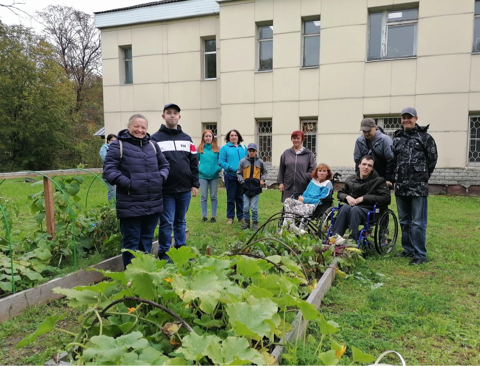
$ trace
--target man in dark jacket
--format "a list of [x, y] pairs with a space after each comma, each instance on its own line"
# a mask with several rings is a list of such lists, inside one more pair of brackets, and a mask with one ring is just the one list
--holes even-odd
[[186, 239], [186, 215], [192, 195], [195, 197], [199, 186], [199, 174], [198, 167], [197, 152], [190, 136], [182, 131], [181, 127], [178, 123], [180, 119], [180, 107], [174, 103], [165, 105], [162, 117], [165, 121], [157, 132], [152, 135], [152, 140], [157, 141], [158, 145], [168, 161], [170, 165], [170, 174], [163, 186], [163, 200], [164, 210], [160, 214], [159, 237], [159, 258], [169, 260], [169, 258], [165, 253], [170, 249], [171, 243], [171, 234], [173, 229], [174, 235], [175, 247], [178, 248], [185, 245]]
[[428, 181], [434, 171], [438, 157], [436, 144], [431, 135], [427, 133], [428, 126], [422, 127], [416, 123], [418, 119], [417, 112], [414, 108], [405, 108], [401, 113], [402, 128], [396, 131], [393, 140], [393, 152], [396, 164], [395, 173], [395, 194], [402, 234], [402, 243], [403, 251], [395, 256], [413, 258], [409, 264], [417, 265], [427, 262], [426, 237], [428, 206]]
[[373, 156], [375, 163], [375, 170], [380, 176], [386, 180], [388, 186], [392, 186], [394, 178], [394, 161], [392, 149], [392, 140], [381, 128], [377, 126], [372, 118], [364, 118], [361, 123], [361, 130], [363, 133], [356, 141], [354, 151], [354, 159], [356, 172], [358, 172], [360, 161], [363, 156], [368, 155]]
[[388, 206], [391, 201], [390, 192], [384, 178], [380, 177], [374, 169], [374, 161], [372, 156], [367, 155], [361, 158], [358, 173], [347, 178], [343, 187], [338, 193], [338, 200], [347, 204], [341, 206], [337, 215], [332, 234], [341, 236], [337, 239], [337, 243], [341, 243], [347, 227], [351, 230], [350, 238], [357, 241], [359, 237], [359, 225], [366, 221], [368, 212], [372, 210], [374, 205]]

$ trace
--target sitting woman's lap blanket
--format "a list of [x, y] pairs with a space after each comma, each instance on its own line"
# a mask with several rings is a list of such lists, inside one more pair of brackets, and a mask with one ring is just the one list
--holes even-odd
[[298, 200], [291, 198], [287, 198], [284, 202], [284, 208], [285, 212], [292, 213], [303, 216], [308, 216], [312, 214], [315, 209], [316, 205], [312, 204], [305, 204], [301, 202]]

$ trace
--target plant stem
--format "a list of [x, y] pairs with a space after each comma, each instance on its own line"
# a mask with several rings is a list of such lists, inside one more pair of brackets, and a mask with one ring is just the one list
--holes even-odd
[[325, 336], [326, 335], [322, 334], [319, 344], [316, 350], [315, 349], [315, 354], [317, 354], [318, 352], [318, 355], [320, 350], [321, 352], [321, 347]]
[[62, 332], [70, 335], [74, 337], [77, 337], [78, 334], [72, 332], [59, 328], [53, 328], [56, 330], [60, 332]]
[[97, 310], [94, 311], [97, 318], [100, 324], [99, 335], [101, 336], [103, 333], [103, 322]]

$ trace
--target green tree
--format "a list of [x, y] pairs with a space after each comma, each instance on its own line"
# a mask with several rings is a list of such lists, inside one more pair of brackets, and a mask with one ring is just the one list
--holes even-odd
[[67, 151], [71, 134], [71, 119], [70, 112], [75, 106], [75, 88], [55, 59], [55, 52], [51, 46], [28, 29], [21, 26], [8, 26], [0, 23], [0, 171], [12, 171], [24, 169], [36, 170], [53, 169], [66, 167], [61, 156]]

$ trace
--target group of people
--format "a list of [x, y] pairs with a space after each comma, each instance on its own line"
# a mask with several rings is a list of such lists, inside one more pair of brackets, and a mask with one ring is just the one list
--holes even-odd
[[[143, 115], [135, 114], [129, 119], [127, 127], [116, 135], [109, 135], [100, 152], [104, 165], [104, 178], [109, 187], [109, 200], [116, 193], [116, 207], [123, 239], [121, 248], [150, 252], [155, 228], [159, 221], [159, 259], [169, 260], [167, 253], [172, 244], [172, 237], [177, 248], [186, 245], [186, 215], [191, 199], [200, 190], [202, 221], [216, 223], [219, 177], [222, 170], [227, 194], [227, 224], [233, 224], [236, 215], [242, 229], [258, 229], [258, 207], [259, 197], [265, 184], [267, 171], [263, 160], [257, 156], [258, 149], [255, 143], [244, 145], [240, 132], [234, 128], [226, 134], [224, 147], [219, 148], [213, 132], [209, 129], [203, 132], [201, 142], [197, 149], [188, 134], [184, 133], [178, 123], [181, 118], [179, 105], [166, 104], [162, 116], [165, 122], [151, 137], [147, 132], [149, 122]], [[421, 264], [427, 261], [425, 242], [426, 238], [428, 181], [436, 165], [437, 153], [435, 142], [427, 132], [428, 126], [422, 127], [417, 124], [418, 117], [415, 108], [405, 108], [401, 114], [402, 127], [395, 133], [393, 140], [378, 127], [373, 119], [367, 118], [361, 122], [362, 135], [356, 141], [354, 152], [356, 174], [347, 178], [343, 187], [338, 193], [338, 200], [345, 203], [338, 214], [333, 233], [340, 241], [348, 228], [352, 239], [358, 239], [358, 227], [374, 204], [388, 205], [391, 199], [390, 190], [394, 186], [402, 234], [403, 251], [397, 256], [413, 258], [410, 264]], [[285, 209], [309, 216], [322, 199], [331, 198], [333, 193], [332, 172], [327, 164], [316, 164], [313, 152], [303, 146], [305, 137], [302, 131], [294, 131], [291, 135], [292, 146], [281, 155], [277, 180]], [[125, 268], [133, 258], [130, 252], [122, 252]], [[210, 194], [211, 216], [208, 220], [208, 198]]]

